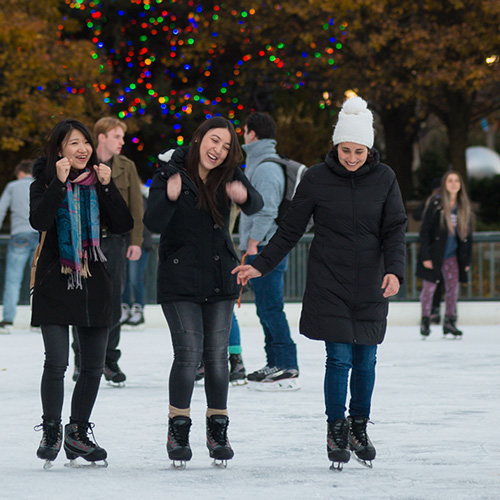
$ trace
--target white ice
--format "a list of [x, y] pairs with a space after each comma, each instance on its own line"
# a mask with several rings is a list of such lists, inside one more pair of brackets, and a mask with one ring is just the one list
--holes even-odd
[[[50, 499], [55, 500], [130, 500], [183, 499], [286, 500], [291, 499], [500, 500], [500, 337], [498, 324], [484, 325], [479, 317], [476, 325], [464, 325], [464, 340], [445, 340], [436, 325], [427, 341], [420, 340], [417, 326], [389, 326], [386, 339], [378, 351], [377, 377], [369, 432], [378, 452], [371, 471], [351, 459], [342, 472], [330, 471], [326, 451], [326, 428], [323, 399], [324, 345], [300, 336], [294, 323], [293, 335], [298, 347], [302, 390], [288, 393], [263, 393], [251, 391], [248, 386], [231, 387], [229, 397], [230, 424], [229, 436], [236, 455], [225, 470], [213, 468], [204, 442], [205, 400], [203, 385], [195, 388], [192, 406], [193, 424], [191, 438], [193, 458], [184, 471], [172, 470], [165, 450], [168, 376], [172, 355], [168, 330], [160, 320], [140, 331], [123, 331], [121, 366], [128, 378], [125, 388], [115, 388], [103, 381], [92, 418], [98, 443], [108, 450], [108, 469], [68, 469], [63, 466], [67, 461], [62, 450], [50, 471], [43, 470], [43, 462], [35, 456], [41, 434], [32, 430], [41, 421], [39, 386], [43, 360], [42, 335], [22, 327], [0, 337], [0, 500]], [[248, 371], [264, 366], [263, 334], [256, 322], [242, 322], [243, 357]], [[63, 422], [68, 421], [73, 366], [71, 359], [67, 376]], [[146, 315], [159, 317], [157, 306], [147, 306]], [[255, 312], [247, 306], [247, 315]]]

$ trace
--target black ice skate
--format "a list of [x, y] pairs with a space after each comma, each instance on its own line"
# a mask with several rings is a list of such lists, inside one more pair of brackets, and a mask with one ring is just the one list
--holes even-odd
[[210, 457], [214, 459], [213, 466], [221, 468], [227, 468], [227, 460], [232, 459], [234, 455], [227, 436], [227, 432], [229, 421], [228, 417], [225, 415], [214, 415], [206, 419], [207, 433], [207, 442], [206, 442]]
[[430, 335], [430, 318], [428, 317], [422, 317], [421, 319], [420, 332], [422, 336], [423, 340], [424, 339]]
[[43, 432], [42, 438], [37, 453], [37, 457], [46, 461], [44, 465], [44, 469], [49, 469], [53, 466], [53, 462], [56, 458], [60, 450], [62, 442], [62, 428], [60, 420], [49, 420], [43, 419], [43, 423], [38, 425], [33, 428], [37, 431], [42, 430]]
[[455, 338], [461, 338], [463, 334], [463, 332], [456, 327], [456, 320], [457, 320], [456, 316], [445, 316], [444, 322], [443, 325], [443, 333], [446, 337], [446, 334], [452, 334], [454, 339]]
[[349, 425], [346, 419], [339, 419], [332, 423], [328, 421], [327, 436], [327, 451], [329, 460], [332, 461], [331, 469], [341, 471], [343, 468], [343, 464], [349, 461], [351, 454], [349, 450], [348, 443]]
[[105, 365], [104, 369], [104, 373], [105, 379], [113, 385], [113, 384], [119, 387], [123, 387], [126, 379], [126, 375], [122, 371], [119, 366], [117, 362], [107, 359]]
[[205, 373], [203, 361], [201, 361], [197, 368], [196, 374], [195, 377], [195, 382], [200, 382], [204, 379]]
[[431, 323], [439, 325], [441, 322], [441, 318], [440, 307], [438, 306], [432, 306], [430, 318]]
[[349, 424], [349, 447], [354, 453], [357, 460], [363, 465], [372, 468], [372, 461], [376, 455], [376, 450], [367, 434], [366, 428], [369, 421], [369, 419], [365, 417], [349, 416], [347, 420]]
[[189, 442], [189, 434], [192, 423], [191, 418], [184, 416], [177, 416], [169, 419], [169, 423], [166, 448], [168, 453], [169, 459], [173, 461], [173, 468], [181, 470], [185, 469], [186, 463], [188, 461], [192, 458], [192, 453]]
[[241, 354], [230, 354], [229, 357], [230, 371], [229, 376], [229, 380], [232, 385], [243, 385], [247, 384], [246, 377], [246, 371], [243, 363]]
[[[93, 431], [94, 423], [70, 423], [65, 426], [64, 448], [67, 458], [71, 461], [64, 466], [77, 468], [84, 467], [108, 467], [106, 450], [102, 448], [96, 443], [90, 440], [87, 434], [89, 431], [95, 441]], [[83, 465], [75, 461], [79, 456], [86, 461], [92, 463]], [[98, 464], [97, 462], [103, 462]]]

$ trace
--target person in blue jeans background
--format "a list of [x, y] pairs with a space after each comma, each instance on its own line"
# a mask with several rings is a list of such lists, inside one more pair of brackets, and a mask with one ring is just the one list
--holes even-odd
[[3, 222], [7, 212], [10, 208], [11, 217], [10, 232], [11, 236], [8, 245], [5, 270], [5, 279], [3, 297], [3, 319], [0, 323], [0, 333], [9, 333], [9, 328], [13, 325], [19, 300], [21, 287], [27, 263], [31, 261], [39, 239], [38, 231], [33, 230], [29, 222], [29, 191], [33, 178], [31, 173], [32, 165], [31, 160], [22, 160], [15, 168], [15, 175], [17, 180], [8, 183], [0, 199], [0, 227]]
[[[270, 115], [256, 111], [247, 117], [244, 127], [244, 142], [243, 149], [246, 154], [246, 162], [245, 173], [252, 185], [263, 196], [264, 208], [259, 212], [252, 215], [241, 214], [239, 225], [240, 249], [245, 255], [245, 263], [251, 264], [276, 232], [277, 226], [276, 222], [279, 206], [283, 199], [285, 187], [285, 177], [282, 166], [272, 161], [263, 161], [269, 158], [279, 157], [276, 151], [276, 124]], [[284, 281], [288, 258], [284, 256], [281, 261], [267, 276], [252, 279], [251, 283], [255, 298], [257, 313], [264, 331], [266, 360], [266, 366], [252, 373], [248, 374], [247, 378], [257, 390], [268, 391], [295, 390], [300, 389], [296, 344], [292, 340], [289, 326], [284, 309], [283, 295]]]
[[[357, 459], [370, 466], [377, 453], [367, 433], [374, 387], [377, 346], [384, 341], [387, 326], [388, 298], [397, 294], [404, 275], [406, 246], [405, 233], [407, 218], [395, 173], [379, 160], [379, 154], [374, 147], [373, 116], [365, 101], [357, 96], [344, 102], [332, 137], [333, 147], [322, 162], [309, 168], [300, 182], [293, 200], [276, 233], [264, 249], [246, 265], [235, 268], [241, 286], [249, 280], [266, 279], [296, 244], [306, 230], [310, 217], [314, 217], [314, 235], [308, 256], [307, 277], [300, 322], [300, 333], [311, 339], [325, 341], [326, 365], [324, 383], [324, 392], [327, 421], [327, 452], [333, 468], [341, 469], [350, 458], [352, 451]], [[346, 419], [348, 387], [351, 392]]]

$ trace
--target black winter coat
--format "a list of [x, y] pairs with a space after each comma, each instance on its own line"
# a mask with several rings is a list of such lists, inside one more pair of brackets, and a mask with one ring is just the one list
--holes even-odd
[[314, 235], [308, 258], [307, 279], [299, 331], [308, 338], [341, 343], [378, 344], [384, 340], [389, 301], [383, 297], [382, 281], [385, 274], [394, 274], [403, 282], [405, 261], [405, 231], [407, 218], [395, 174], [387, 165], [380, 163], [378, 154], [374, 149], [374, 160], [351, 173], [340, 164], [336, 152], [330, 151], [325, 161], [309, 168], [299, 186], [290, 207], [277, 232], [252, 265], [265, 275], [292, 249], [303, 233], [312, 214], [314, 218]]
[[[441, 278], [441, 272], [448, 235], [448, 229], [442, 226], [441, 221], [442, 208], [440, 195], [430, 199], [429, 205], [425, 213], [420, 232], [420, 247], [416, 273], [417, 276], [428, 281], [438, 283]], [[457, 251], [457, 256], [459, 271], [459, 281], [466, 284], [468, 280], [468, 275], [465, 268], [470, 266], [472, 253], [472, 231], [471, 229], [465, 238], [461, 238], [456, 234], [458, 246]], [[430, 260], [433, 262], [433, 269], [428, 269], [423, 266], [423, 261]]]
[[[165, 303], [175, 301], [187, 301], [200, 303], [234, 299], [238, 297], [239, 291], [235, 276], [230, 273], [240, 263], [229, 233], [230, 200], [224, 199], [222, 185], [218, 194], [218, 208], [225, 224], [221, 228], [214, 220], [209, 210], [198, 209], [198, 189], [184, 168], [184, 160], [188, 148], [177, 148], [167, 163], [160, 161], [150, 188], [144, 223], [153, 233], [160, 233], [159, 262], [157, 281], [157, 303]], [[239, 168], [235, 168], [233, 179], [241, 181], [247, 189], [248, 195], [247, 201], [241, 207], [243, 212], [250, 215], [260, 210], [263, 206], [262, 198]], [[168, 178], [175, 173], [181, 173], [182, 189], [179, 199], [173, 203], [166, 195]]]
[[[61, 273], [60, 257], [55, 219], [58, 209], [66, 194], [65, 184], [55, 177], [47, 186], [45, 176], [45, 158], [40, 158], [34, 163], [33, 174], [35, 179], [30, 188], [30, 222], [33, 228], [41, 232], [47, 231], [45, 241], [37, 265], [32, 303], [32, 312], [31, 325], [36, 326], [43, 324], [70, 325], [92, 327], [104, 327], [111, 326], [111, 298], [112, 284], [105, 263], [90, 261], [89, 265], [91, 277], [82, 280], [82, 289], [67, 290], [68, 276]], [[111, 232], [119, 234], [129, 232], [133, 226], [133, 220], [125, 202], [112, 181], [104, 187], [98, 182], [97, 187], [101, 224], [105, 224]]]

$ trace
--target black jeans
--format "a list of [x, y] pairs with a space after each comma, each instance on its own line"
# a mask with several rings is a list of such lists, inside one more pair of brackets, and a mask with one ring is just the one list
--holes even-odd
[[234, 300], [211, 303], [177, 302], [162, 304], [162, 308], [170, 329], [174, 353], [174, 357], [169, 380], [169, 396], [170, 404], [176, 408], [185, 409], [190, 407], [196, 372], [199, 363], [203, 358], [205, 373], [205, 390], [208, 408], [226, 409], [227, 401], [229, 377], [228, 366], [228, 343]]
[[[71, 421], [88, 422], [97, 396], [104, 365], [108, 331], [107, 327], [77, 327], [78, 336], [80, 347], [81, 371], [73, 392], [71, 407]], [[69, 326], [57, 325], [42, 325], [41, 329], [45, 348], [45, 360], [41, 383], [41, 395], [44, 419], [61, 420], [64, 391], [64, 376], [68, 365], [69, 349]]]

